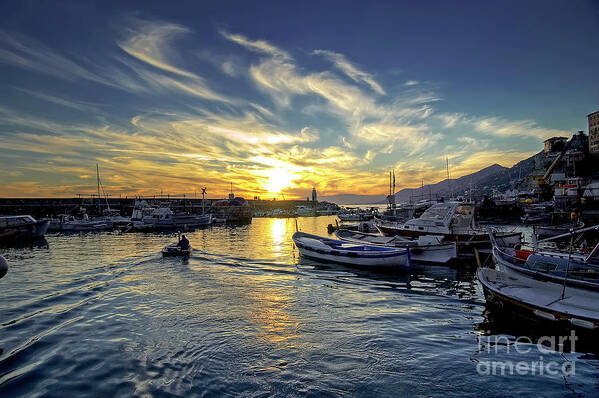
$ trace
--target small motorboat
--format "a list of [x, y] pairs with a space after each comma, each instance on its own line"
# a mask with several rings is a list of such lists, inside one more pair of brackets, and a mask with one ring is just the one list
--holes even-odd
[[171, 256], [175, 256], [188, 257], [192, 254], [192, 248], [185, 236], [186, 235], [178, 235], [178, 242], [167, 246], [163, 248], [162, 253], [163, 257]]
[[373, 245], [356, 244], [345, 241], [337, 240], [301, 232], [294, 232], [292, 238], [301, 255], [305, 257], [320, 261], [334, 262], [348, 265], [372, 267], [383, 267], [406, 270], [411, 268], [410, 248], [392, 248]]
[[183, 249], [177, 244], [179, 243], [174, 243], [172, 244], [167, 246], [163, 248], [162, 253], [163, 257], [172, 256], [178, 256], [187, 257], [191, 255], [192, 251], [192, 247], [190, 245], [187, 249]]

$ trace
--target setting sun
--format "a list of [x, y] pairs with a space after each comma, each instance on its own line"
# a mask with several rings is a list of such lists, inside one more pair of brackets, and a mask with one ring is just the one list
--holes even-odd
[[283, 189], [292, 185], [292, 181], [296, 176], [293, 172], [286, 170], [282, 168], [274, 168], [265, 172], [265, 176], [267, 179], [265, 183], [265, 189], [270, 193], [279, 194]]

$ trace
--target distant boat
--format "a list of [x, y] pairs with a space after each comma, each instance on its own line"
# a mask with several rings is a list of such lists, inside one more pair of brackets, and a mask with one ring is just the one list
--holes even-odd
[[37, 220], [29, 215], [19, 215], [15, 216], [0, 216], [0, 241], [8, 241], [24, 239], [34, 239], [43, 237], [47, 230], [49, 225], [49, 220]]
[[183, 213], [174, 213], [169, 207], [161, 207], [153, 210], [150, 215], [144, 216], [141, 223], [134, 223], [134, 227], [141, 229], [165, 229], [190, 228], [208, 225], [212, 223], [212, 218], [210, 214], [198, 215]]
[[305, 233], [301, 232], [295, 232], [292, 238], [299, 251], [302, 256], [319, 261], [335, 262], [348, 265], [372, 267], [383, 267], [402, 270], [406, 270], [411, 268], [410, 250], [384, 247], [372, 245], [356, 244]]
[[112, 229], [112, 223], [108, 223], [104, 220], [90, 220], [88, 216], [85, 213], [82, 218], [78, 219], [71, 215], [66, 214], [62, 214], [50, 220], [49, 231], [58, 232], [94, 232]]
[[415, 261], [436, 264], [445, 264], [452, 260], [457, 258], [457, 244], [454, 242], [447, 242], [443, 243], [439, 242], [438, 237], [430, 236], [423, 236], [416, 240], [410, 240], [396, 236], [390, 237], [339, 229], [334, 234], [341, 240], [358, 244], [363, 244], [397, 248], [410, 248], [411, 259]]
[[359, 209], [347, 208], [340, 211], [337, 215], [339, 219], [343, 222], [363, 221], [367, 221], [373, 219], [374, 215], [372, 211], [365, 210]]
[[514, 310], [526, 313], [533, 316], [538, 320], [571, 325], [579, 328], [596, 330], [599, 326], [599, 311], [597, 305], [599, 301], [599, 292], [592, 290], [580, 289], [553, 282], [542, 281], [520, 274], [515, 274], [487, 268], [480, 268], [477, 273], [478, 279], [482, 286], [487, 302], [508, 313], [513, 313]]

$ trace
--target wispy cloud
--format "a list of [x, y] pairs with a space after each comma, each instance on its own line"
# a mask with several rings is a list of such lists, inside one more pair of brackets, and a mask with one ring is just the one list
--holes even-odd
[[468, 121], [474, 126], [475, 130], [483, 133], [506, 137], [511, 136], [527, 136], [544, 139], [554, 136], [568, 135], [569, 133], [566, 131], [554, 129], [544, 128], [538, 125], [535, 121], [529, 120], [511, 121], [496, 117], [488, 117], [484, 118], [473, 118]]
[[125, 40], [118, 42], [119, 47], [128, 54], [159, 69], [193, 79], [198, 78], [195, 74], [172, 65], [172, 61], [168, 58], [173, 58], [172, 41], [177, 37], [190, 32], [189, 29], [179, 25], [168, 23], [151, 21], [133, 20], [131, 22], [133, 26], [126, 31], [130, 34]]
[[54, 76], [68, 80], [86, 80], [107, 85], [113, 85], [110, 81], [93, 72], [88, 68], [63, 56], [52, 50], [35, 40], [16, 34], [9, 34], [8, 32], [0, 30], [0, 63], [8, 64], [13, 66], [30, 70], [40, 73]]
[[357, 82], [364, 82], [379, 94], [384, 95], [385, 93], [384, 89], [375, 81], [372, 75], [360, 69], [346, 58], [343, 54], [325, 50], [315, 50], [313, 53], [324, 56], [333, 62], [334, 66], [352, 79]]
[[98, 112], [100, 106], [107, 106], [104, 104], [100, 104], [82, 101], [74, 100], [67, 99], [55, 96], [48, 95], [40, 92], [18, 87], [15, 87], [15, 89], [36, 98], [66, 107], [74, 109], [85, 112], [92, 111]]

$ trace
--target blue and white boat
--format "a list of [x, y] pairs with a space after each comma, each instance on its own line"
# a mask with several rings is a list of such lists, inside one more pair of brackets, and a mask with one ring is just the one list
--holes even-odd
[[411, 268], [410, 248], [393, 248], [371, 245], [366, 245], [351, 243], [296, 231], [292, 238], [299, 251], [302, 256], [316, 260], [339, 263], [348, 265], [364, 267], [382, 267], [396, 269], [406, 270]]

